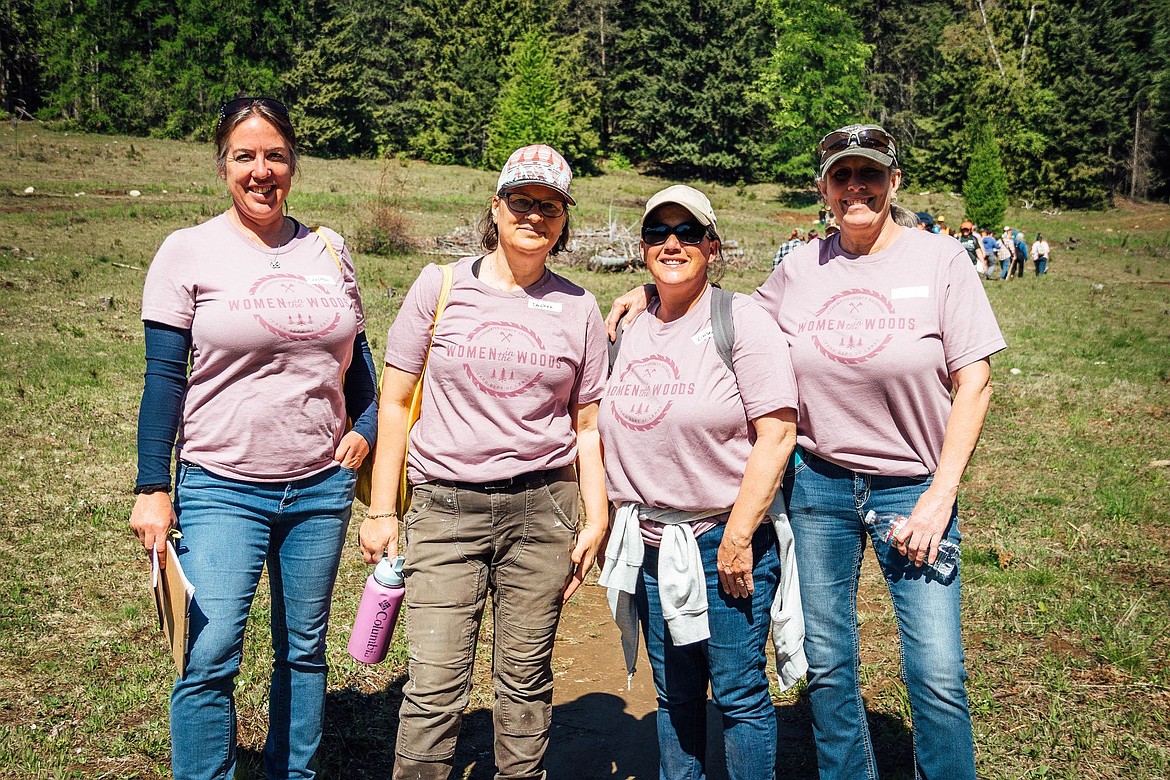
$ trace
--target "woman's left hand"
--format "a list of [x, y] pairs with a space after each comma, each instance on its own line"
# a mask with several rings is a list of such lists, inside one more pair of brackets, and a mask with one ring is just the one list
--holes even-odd
[[352, 469], [357, 469], [368, 455], [370, 451], [369, 444], [361, 434], [351, 430], [344, 435], [335, 452], [334, 459], [344, 467]]
[[754, 564], [751, 534], [743, 538], [726, 527], [718, 552], [717, 562], [718, 576], [723, 590], [734, 598], [746, 598], [755, 592], [752, 574]]
[[947, 527], [951, 519], [955, 496], [941, 489], [936, 490], [932, 485], [919, 497], [908, 521], [890, 539], [891, 544], [917, 566], [921, 567], [936, 560], [939, 543], [945, 536]]
[[577, 540], [571, 553], [571, 559], [574, 565], [573, 570], [562, 592], [562, 603], [567, 603], [579, 588], [597, 560], [603, 544], [608, 536], [608, 526], [598, 523], [586, 525], [579, 533]]

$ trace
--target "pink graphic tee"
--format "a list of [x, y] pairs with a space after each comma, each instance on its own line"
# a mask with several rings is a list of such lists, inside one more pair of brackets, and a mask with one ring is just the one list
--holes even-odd
[[352, 358], [353, 341], [365, 324], [352, 263], [340, 235], [327, 231], [342, 260], [343, 274], [320, 236], [301, 225], [295, 239], [278, 250], [263, 251], [238, 230], [223, 214], [201, 225], [173, 232], [163, 243], [149, 268], [143, 294], [143, 319], [192, 330], [192, 365], [183, 407], [177, 448], [181, 459], [224, 477], [261, 482], [286, 481], [316, 474], [334, 465], [333, 454], [344, 432], [346, 414], [341, 380]]
[[836, 237], [795, 249], [754, 295], [778, 321], [788, 341], [800, 391], [798, 443], [815, 454], [848, 469], [867, 474], [897, 476], [923, 476], [936, 470], [951, 404], [951, 373], [1007, 347], [979, 278], [962, 246], [953, 238], [904, 228], [900, 237], [883, 253], [854, 257], [843, 252]]
[[[472, 274], [473, 256], [457, 262], [447, 306], [437, 328], [424, 382], [421, 416], [410, 435], [408, 477], [413, 484], [439, 479], [484, 483], [571, 464], [578, 454], [570, 411], [570, 403], [588, 404], [601, 398], [607, 360], [606, 335], [595, 296], [549, 270], [531, 287], [515, 292], [500, 291], [482, 282]], [[389, 332], [385, 363], [415, 375], [422, 370], [441, 282], [440, 268], [429, 264], [410, 289]]]
[[609, 498], [616, 502], [638, 502], [648, 506], [692, 511], [731, 507], [735, 502], [755, 436], [749, 421], [780, 409], [797, 407], [797, 388], [784, 340], [774, 320], [760, 306], [745, 296], [734, 297], [735, 342], [732, 353], [735, 375], [723, 363], [711, 332], [710, 288], [686, 315], [667, 324], [656, 317], [657, 303], [631, 324], [623, 337], [618, 357], [601, 403], [599, 425], [603, 440]]

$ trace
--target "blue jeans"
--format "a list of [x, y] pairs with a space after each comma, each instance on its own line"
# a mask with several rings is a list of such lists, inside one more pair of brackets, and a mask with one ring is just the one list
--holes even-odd
[[734, 599], [720, 589], [717, 574], [717, 553], [726, 526], [720, 525], [697, 537], [706, 576], [710, 640], [675, 647], [663, 618], [658, 588], [658, 548], [646, 546], [641, 580], [635, 598], [658, 698], [657, 723], [661, 780], [698, 780], [705, 777], [707, 730], [706, 708], [708, 684], [723, 721], [727, 770], [731, 780], [771, 780], [775, 776], [777, 725], [767, 677], [765, 645], [770, 633], [770, 609], [779, 583], [780, 563], [772, 524], [763, 524], [752, 539], [754, 594], [748, 599]]
[[[862, 557], [869, 535], [861, 519], [870, 511], [910, 514], [919, 496], [930, 486], [931, 477], [887, 477], [858, 474], [803, 451], [803, 461], [787, 471], [784, 486], [795, 541], [806, 630], [805, 648], [810, 666], [808, 684], [821, 780], [878, 778], [859, 679], [860, 647], [856, 605]], [[901, 641], [902, 677], [909, 695], [914, 734], [915, 777], [930, 780], [975, 780], [973, 736], [965, 686], [966, 676], [960, 630], [960, 571], [945, 583], [915, 566], [882, 539], [873, 538], [873, 547], [892, 599]], [[960, 539], [955, 508], [945, 537], [958, 544]]]
[[187, 672], [175, 682], [171, 698], [172, 768], [176, 779], [233, 778], [236, 762], [236, 715], [233, 690], [242, 655], [246, 620], [265, 564], [268, 568], [271, 594], [271, 629], [274, 658], [270, 690], [268, 735], [263, 754], [265, 775], [270, 778], [315, 778], [310, 766], [321, 738], [327, 674], [325, 644], [331, 597], [352, 505], [356, 471], [338, 467], [306, 479], [283, 483], [256, 483], [224, 478], [189, 464], [179, 464], [176, 511], [183, 536], [178, 545], [179, 561], [195, 589], [190, 617]]
[[1001, 261], [1002, 273], [1000, 279], [1005, 281], [1008, 277], [1013, 262], [1010, 257]]

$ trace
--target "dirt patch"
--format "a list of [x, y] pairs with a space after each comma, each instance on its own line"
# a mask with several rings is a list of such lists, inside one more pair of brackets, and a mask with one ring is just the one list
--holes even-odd
[[554, 695], [554, 715], [552, 733], [546, 764], [550, 777], [654, 778], [657, 774], [658, 755], [655, 716], [657, 705], [649, 663], [641, 647], [636, 672], [627, 690], [625, 665], [618, 632], [610, 615], [604, 589], [590, 584], [583, 588], [566, 607], [554, 653], [554, 663], [557, 673]]

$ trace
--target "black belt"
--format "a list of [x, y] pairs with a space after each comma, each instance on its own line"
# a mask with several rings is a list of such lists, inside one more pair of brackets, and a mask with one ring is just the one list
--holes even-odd
[[572, 479], [564, 473], [571, 472], [572, 466], [563, 466], [557, 468], [530, 472], [513, 477], [486, 483], [480, 483], [439, 479], [429, 480], [433, 484], [453, 488], [470, 490], [480, 492], [493, 492], [518, 491], [541, 486], [564, 479]]

